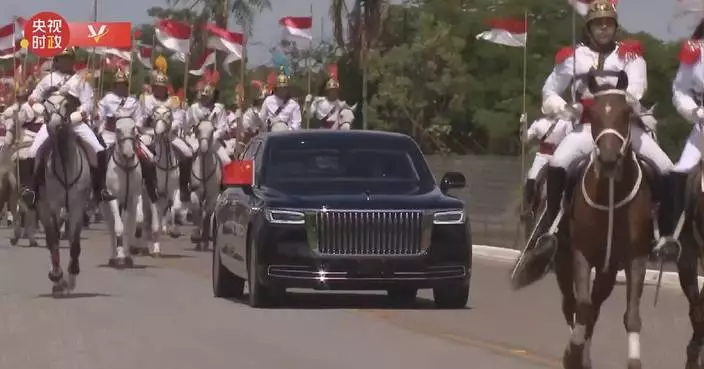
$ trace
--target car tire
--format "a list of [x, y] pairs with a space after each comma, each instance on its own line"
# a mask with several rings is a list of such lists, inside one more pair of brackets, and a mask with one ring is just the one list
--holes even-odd
[[418, 289], [413, 287], [392, 287], [387, 290], [387, 295], [393, 304], [398, 305], [409, 305], [415, 302], [417, 295]]
[[259, 271], [258, 252], [256, 252], [257, 245], [253, 237], [250, 241], [250, 245], [248, 249], [248, 262], [247, 266], [249, 289], [249, 306], [256, 308], [264, 308], [273, 306], [274, 296], [271, 288], [262, 284], [258, 277]]
[[469, 299], [469, 281], [466, 282], [433, 288], [433, 294], [435, 306], [442, 309], [461, 309], [466, 307]]
[[[237, 276], [224, 266], [221, 259], [221, 251], [216, 239], [213, 240], [212, 276], [212, 283], [213, 293], [215, 297], [224, 298], [242, 298], [244, 294], [244, 290], [245, 280]], [[213, 228], [215, 231], [216, 227], [215, 224], [213, 224]], [[212, 235], [216, 234], [214, 231]]]

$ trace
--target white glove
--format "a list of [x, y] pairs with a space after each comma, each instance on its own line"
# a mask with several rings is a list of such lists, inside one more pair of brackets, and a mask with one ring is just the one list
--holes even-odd
[[583, 112], [583, 108], [582, 104], [578, 103], [571, 104], [565, 104], [562, 110], [557, 116], [561, 119], [573, 121], [578, 121], [581, 116]]
[[692, 115], [696, 121], [697, 120], [700, 123], [704, 123], [704, 107], [697, 107], [699, 108], [695, 108], [692, 114]]
[[70, 114], [70, 120], [72, 124], [76, 124], [82, 122], [83, 120], [82, 114], [79, 112], [77, 111]]
[[311, 94], [307, 94], [305, 98], [305, 103], [307, 104], [311, 103], [313, 98]]

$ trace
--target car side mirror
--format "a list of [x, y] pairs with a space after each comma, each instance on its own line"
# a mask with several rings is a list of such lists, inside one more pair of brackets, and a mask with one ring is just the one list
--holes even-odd
[[444, 193], [451, 189], [464, 188], [466, 185], [466, 178], [462, 173], [458, 172], [447, 172], [442, 178], [440, 185], [440, 190]]
[[251, 160], [235, 160], [222, 168], [222, 179], [223, 187], [227, 188], [232, 187], [240, 187], [247, 195], [253, 193], [254, 172], [254, 162]]

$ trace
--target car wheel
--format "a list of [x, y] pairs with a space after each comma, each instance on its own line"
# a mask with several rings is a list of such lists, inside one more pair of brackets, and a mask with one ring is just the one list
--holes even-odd
[[214, 248], [212, 262], [212, 285], [214, 296], [224, 298], [241, 298], [244, 294], [244, 288], [245, 280], [237, 276], [224, 266], [221, 259], [221, 250], [218, 244], [217, 240], [213, 240]]
[[249, 295], [249, 303], [251, 307], [259, 308], [263, 308], [271, 306], [273, 301], [273, 295], [269, 288], [263, 285], [257, 276], [259, 275], [259, 271], [258, 252], [256, 252], [257, 245], [253, 238], [250, 242], [250, 245], [248, 249], [248, 273]]
[[413, 287], [392, 287], [387, 290], [387, 295], [393, 304], [409, 305], [415, 302], [417, 295], [418, 289]]
[[466, 282], [433, 288], [433, 296], [436, 307], [444, 309], [458, 309], [465, 308], [467, 304], [469, 296], [469, 281]]

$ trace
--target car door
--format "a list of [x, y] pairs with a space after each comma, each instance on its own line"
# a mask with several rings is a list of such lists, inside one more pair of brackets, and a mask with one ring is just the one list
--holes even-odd
[[[236, 273], [246, 273], [246, 256], [247, 230], [253, 205], [256, 201], [253, 193], [248, 193], [242, 189], [238, 189], [234, 196], [235, 197], [234, 206], [234, 232], [235, 234], [232, 253], [232, 257], [236, 260], [237, 265], [233, 267], [237, 268]], [[261, 144], [261, 139], [251, 141], [239, 160], [254, 160]], [[253, 166], [256, 168], [256, 161]]]

